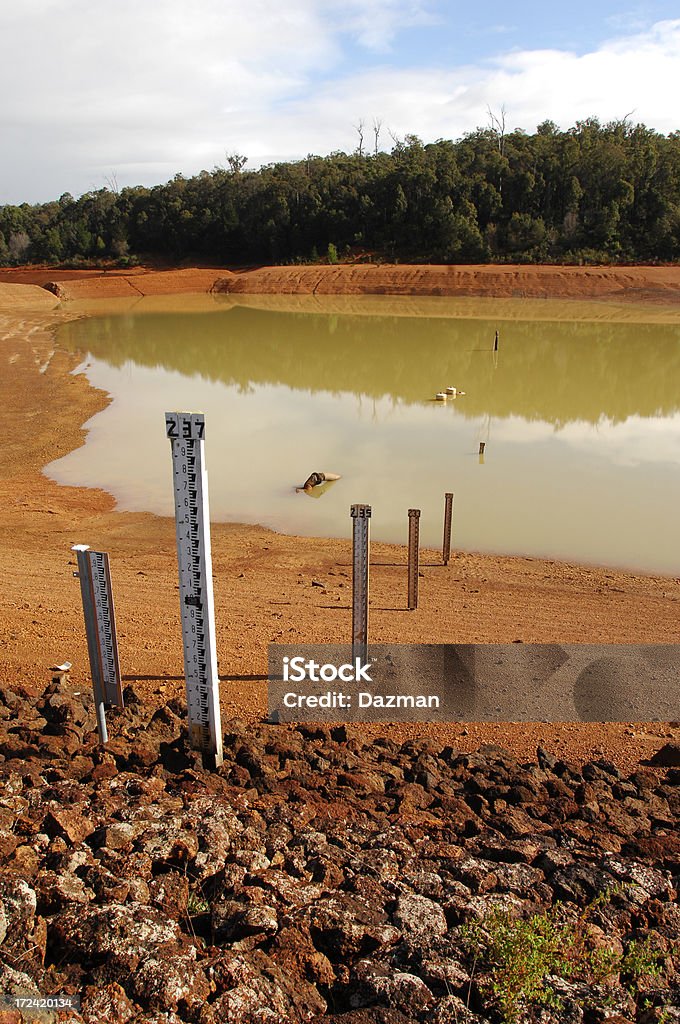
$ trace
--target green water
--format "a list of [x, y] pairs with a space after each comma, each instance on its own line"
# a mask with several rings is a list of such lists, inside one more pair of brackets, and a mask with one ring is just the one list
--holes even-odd
[[[408, 507], [420, 508], [422, 546], [441, 546], [444, 492], [455, 492], [453, 548], [541, 556], [669, 574], [680, 574], [680, 327], [673, 324], [496, 320], [422, 315], [422, 299], [418, 315], [376, 315], [281, 312], [239, 307], [197, 313], [128, 312], [91, 317], [64, 325], [58, 338], [63, 347], [82, 352], [89, 381], [113, 395], [111, 406], [89, 421], [87, 445], [48, 467], [48, 474], [59, 482], [103, 487], [115, 495], [121, 508], [172, 514], [171, 466], [162, 413], [170, 409], [204, 411], [212, 520], [260, 523], [301, 535], [350, 536], [349, 504], [364, 501], [373, 505], [372, 537], [383, 540], [405, 542]], [[314, 499], [294, 489], [316, 470], [342, 474], [342, 479]], [[449, 384], [466, 393], [441, 405], [431, 399]], [[493, 355], [494, 330], [500, 330], [499, 352]], [[482, 440], [486, 447], [483, 463], [477, 454]]]

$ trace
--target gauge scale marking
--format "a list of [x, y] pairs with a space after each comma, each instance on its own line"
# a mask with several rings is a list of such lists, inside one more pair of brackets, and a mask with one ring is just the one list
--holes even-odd
[[108, 554], [104, 552], [93, 551], [86, 545], [75, 545], [72, 550], [76, 551], [89, 657], [100, 737], [104, 744], [108, 739], [104, 715], [104, 705], [124, 706], [115, 623], [115, 615]]
[[369, 562], [369, 529], [372, 510], [370, 505], [362, 504], [353, 504], [350, 509], [350, 514], [353, 521], [353, 582], [352, 641], [353, 657], [365, 658], [368, 639]]
[[217, 767], [223, 760], [223, 754], [215, 632], [215, 625], [207, 477], [204, 454], [205, 420], [203, 413], [165, 413], [166, 434], [171, 443], [181, 615], [190, 741], [193, 747], [203, 752], [205, 762]]

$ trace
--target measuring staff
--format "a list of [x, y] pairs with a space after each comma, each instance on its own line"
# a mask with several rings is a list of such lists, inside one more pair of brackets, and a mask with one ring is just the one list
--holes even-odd
[[204, 763], [208, 768], [220, 765], [223, 760], [223, 753], [216, 646], [207, 477], [204, 454], [205, 420], [203, 413], [170, 412], [165, 414], [166, 434], [171, 441], [181, 617], [184, 651], [185, 676], [191, 747], [202, 750]]

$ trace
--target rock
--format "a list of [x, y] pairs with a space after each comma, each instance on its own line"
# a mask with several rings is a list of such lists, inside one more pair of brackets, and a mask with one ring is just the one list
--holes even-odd
[[538, 886], [543, 886], [544, 876], [542, 871], [523, 863], [495, 864], [494, 873], [496, 878], [495, 891], [510, 892], [526, 898], [536, 896]]
[[301, 980], [293, 980], [286, 974], [265, 954], [257, 950], [247, 956], [225, 953], [212, 964], [209, 976], [221, 994], [211, 1003], [204, 1006], [198, 1017], [199, 1024], [255, 1024], [299, 1024], [325, 1012], [326, 1002], [313, 987]]
[[73, 846], [81, 842], [95, 831], [95, 824], [84, 813], [84, 809], [66, 808], [61, 808], [48, 811], [43, 823], [43, 827], [46, 833], [51, 836], [60, 836]]
[[307, 928], [303, 926], [293, 927], [288, 926], [279, 930], [270, 948], [270, 955], [281, 968], [292, 976], [299, 972], [306, 980], [317, 986], [329, 987], [335, 982], [335, 975], [332, 965], [326, 956], [315, 949]]
[[[53, 689], [39, 708], [17, 689], [10, 708], [0, 704], [0, 745], [12, 755], [0, 761], [0, 992], [4, 961], [20, 968], [37, 988], [82, 992], [84, 1024], [100, 1020], [117, 1024], [302, 1024], [482, 1024], [493, 1013], [481, 979], [489, 977], [490, 965], [470, 960], [458, 929], [467, 922], [487, 926], [493, 914], [524, 920], [561, 902], [564, 918], [580, 925], [586, 949], [621, 954], [647, 936], [665, 959], [657, 978], [639, 977], [637, 1024], [658, 1024], [658, 1008], [674, 1005], [680, 981], [675, 949], [680, 928], [679, 769], [639, 769], [628, 777], [603, 759], [576, 767], [539, 750], [537, 764], [521, 764], [493, 745], [464, 756], [425, 740], [367, 739], [361, 727], [312, 724], [291, 729], [266, 724], [226, 723], [224, 766], [209, 772], [186, 743], [185, 709], [174, 702], [156, 711], [139, 701], [110, 716], [111, 750], [101, 750], [95, 736], [79, 740], [83, 710], [69, 710], [69, 694]], [[632, 979], [613, 974], [604, 985], [549, 977], [561, 1001], [560, 1024], [596, 1024], [615, 1014], [632, 1020], [636, 1010], [625, 987]], [[526, 1007], [534, 1024], [551, 1024], [558, 1019], [554, 1008]]]
[[135, 846], [139, 849], [143, 849], [146, 855], [151, 857], [154, 868], [168, 868], [172, 866], [183, 867], [195, 858], [199, 849], [199, 840], [192, 830], [182, 828], [180, 819], [170, 819], [154, 825], [144, 830], [136, 839]]
[[95, 834], [95, 840], [100, 839], [97, 845], [101, 845], [113, 850], [123, 850], [130, 849], [134, 841], [143, 830], [143, 825], [138, 822], [114, 822]]
[[215, 938], [220, 944], [228, 941], [235, 942], [250, 936], [258, 936], [262, 939], [275, 934], [278, 929], [278, 921], [276, 911], [271, 907], [241, 903], [234, 901], [214, 904], [211, 908], [211, 923], [215, 934]]
[[155, 877], [148, 883], [148, 892], [151, 903], [163, 911], [168, 917], [178, 921], [185, 919], [188, 914], [189, 892], [189, 884], [186, 876], [176, 871], [170, 871]]
[[400, 937], [397, 929], [389, 925], [387, 916], [383, 911], [372, 908], [362, 899], [337, 891], [311, 906], [305, 914], [315, 947], [325, 954], [333, 962], [346, 962], [382, 947], [393, 945]]
[[433, 1001], [433, 994], [424, 982], [417, 975], [401, 971], [396, 971], [389, 966], [361, 959], [352, 972], [352, 993], [350, 997], [350, 1005], [357, 1008], [377, 1003], [398, 1010], [412, 1020], [416, 1019]]
[[30, 846], [22, 844], [16, 848], [13, 856], [8, 863], [8, 869], [14, 873], [27, 880], [31, 880], [35, 878], [39, 869], [40, 859], [36, 851]]
[[124, 903], [130, 891], [129, 882], [114, 872], [107, 869], [103, 864], [99, 863], [86, 867], [82, 874], [83, 879], [94, 894], [98, 902], [103, 904], [112, 903]]
[[662, 767], [676, 767], [680, 766], [680, 743], [674, 742], [669, 742], [659, 749], [649, 760], [650, 765]]
[[162, 958], [148, 957], [141, 962], [131, 979], [131, 989], [136, 1001], [145, 1007], [151, 1009], [178, 1011], [193, 1016], [198, 1009], [206, 1003], [211, 991], [211, 986], [204, 972], [194, 959], [196, 953], [192, 951], [194, 955], [172, 956]]
[[[0, 959], [0, 994], [10, 996], [15, 995], [22, 996], [41, 996], [41, 990], [31, 976], [23, 971], [12, 968]], [[15, 1014], [12, 1010], [0, 1011], [0, 1023], [5, 1024], [21, 1024], [27, 1018], [20, 1012]], [[41, 1024], [53, 1024], [56, 1019], [56, 1015], [49, 1013], [41, 1016]]]
[[424, 1024], [487, 1024], [487, 1018], [471, 1011], [468, 1005], [461, 999], [454, 995], [447, 995], [438, 1001], [435, 1007], [423, 1018]]
[[40, 963], [44, 962], [46, 943], [46, 924], [44, 919], [37, 914], [37, 898], [35, 890], [24, 880], [10, 875], [0, 875], [0, 905], [5, 925], [5, 934], [2, 943], [2, 954], [16, 963], [25, 967], [36, 961]]
[[429, 985], [432, 990], [445, 990], [450, 994], [469, 997], [472, 980], [467, 968], [453, 958], [454, 950], [449, 942], [443, 941], [431, 943], [426, 952], [417, 958], [417, 962], [412, 965], [422, 979]]
[[80, 905], [86, 905], [94, 896], [94, 892], [86, 887], [82, 879], [74, 874], [43, 870], [38, 875], [35, 881], [35, 885], [40, 912], [47, 915], [54, 914], [75, 904]]
[[142, 959], [157, 950], [175, 951], [183, 939], [178, 925], [156, 908], [133, 903], [120, 906], [115, 904], [98, 907], [91, 906], [85, 910], [70, 910], [58, 915], [50, 921], [49, 940], [51, 946], [58, 945], [62, 951], [80, 960], [96, 964], [104, 964], [116, 971], [126, 970], [133, 971]]
[[446, 918], [444, 912], [439, 904], [423, 896], [414, 894], [409, 894], [400, 897], [397, 901], [393, 916], [394, 923], [406, 937], [426, 941], [433, 937], [445, 935], [448, 929]]
[[6, 829], [0, 828], [0, 862], [5, 862], [9, 859], [21, 842], [20, 838], [12, 832]]
[[105, 1021], [117, 1024], [125, 1024], [137, 1015], [138, 1010], [128, 997], [125, 991], [120, 984], [114, 982], [101, 986], [89, 986], [85, 991], [81, 1000], [81, 1014], [86, 1024], [100, 1024]]

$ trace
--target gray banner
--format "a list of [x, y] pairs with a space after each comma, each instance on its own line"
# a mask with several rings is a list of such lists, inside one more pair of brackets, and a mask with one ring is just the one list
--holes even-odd
[[357, 660], [350, 645], [269, 645], [269, 720], [287, 722], [509, 721], [578, 721], [611, 722], [673, 721], [679, 719], [680, 645], [636, 644], [512, 644], [402, 645], [368, 645], [366, 658]]

